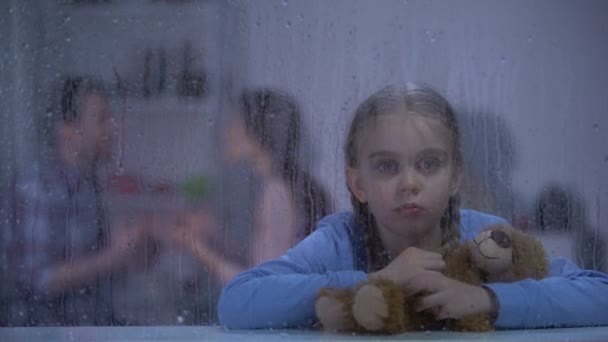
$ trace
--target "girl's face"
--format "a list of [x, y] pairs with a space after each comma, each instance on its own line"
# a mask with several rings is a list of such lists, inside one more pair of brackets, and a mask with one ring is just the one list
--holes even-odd
[[461, 176], [460, 169], [454, 165], [450, 130], [437, 120], [414, 114], [397, 113], [384, 115], [367, 123], [358, 136], [358, 167], [346, 170], [349, 186], [360, 202], [367, 202], [369, 207], [377, 222], [379, 231], [383, 238], [404, 238], [410, 241], [418, 241], [440, 233], [439, 225], [441, 217], [447, 208], [449, 197], [457, 192], [460, 185]]

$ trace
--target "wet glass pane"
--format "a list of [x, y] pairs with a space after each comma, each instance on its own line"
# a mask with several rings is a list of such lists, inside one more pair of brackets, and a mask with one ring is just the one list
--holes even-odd
[[75, 0], [9, 1], [0, 3], [0, 117], [0, 326], [149, 326], [218, 325], [217, 304], [222, 288], [241, 271], [278, 257], [309, 235], [321, 217], [353, 208], [345, 174], [345, 146], [348, 129], [357, 107], [372, 93], [389, 84], [411, 81], [427, 84], [446, 97], [456, 112], [461, 138], [463, 178], [459, 193], [461, 207], [496, 215], [542, 240], [549, 257], [566, 257], [585, 270], [608, 271], [608, 219], [604, 210], [608, 201], [608, 145], [606, 141], [608, 97], [606, 2], [600, 1], [332, 1]]

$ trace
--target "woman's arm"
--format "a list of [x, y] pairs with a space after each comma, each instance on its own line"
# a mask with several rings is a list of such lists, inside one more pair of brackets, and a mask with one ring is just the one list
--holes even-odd
[[188, 245], [188, 249], [196, 258], [201, 264], [205, 265], [207, 270], [214, 276], [221, 280], [221, 284], [226, 284], [238, 274], [244, 270], [244, 266], [232, 261], [228, 260], [225, 256], [218, 253], [216, 249], [212, 247], [208, 244], [201, 241], [196, 241]]
[[176, 211], [169, 221], [167, 222], [160, 219], [161, 224], [156, 224], [154, 234], [158, 238], [169, 245], [185, 251], [191, 254], [210, 274], [219, 279], [222, 284], [226, 284], [228, 282], [245, 269], [244, 265], [229, 260], [211, 243], [218, 229], [218, 225], [214, 217], [206, 207], [202, 207], [195, 210], [180, 211]]
[[263, 262], [277, 258], [284, 254], [287, 250], [293, 246], [295, 242], [297, 226], [296, 213], [294, 206], [294, 198], [284, 181], [278, 180], [272, 180], [264, 183], [264, 190], [261, 196], [260, 203], [256, 210], [254, 232], [252, 238], [251, 265], [257, 265]]
[[[260, 202], [256, 210], [254, 226], [251, 242], [251, 265], [256, 265], [262, 262], [280, 257], [294, 244], [296, 227], [296, 221], [292, 198], [286, 186], [280, 181], [269, 181], [264, 187]], [[200, 228], [202, 233], [192, 232], [192, 237], [187, 237], [183, 242], [188, 250], [195, 256], [200, 263], [206, 266], [210, 273], [219, 278], [222, 284], [226, 284], [238, 274], [246, 269], [244, 266], [228, 259], [213, 246], [205, 241], [202, 232], [213, 230], [209, 225], [216, 225], [210, 214], [202, 210], [197, 214], [190, 214], [191, 218], [185, 220], [188, 229], [196, 230]]]
[[571, 327], [608, 325], [608, 275], [601, 272], [582, 270], [566, 259], [558, 258], [551, 261], [549, 277], [538, 281], [532, 280], [526, 280], [514, 283], [502, 283], [486, 284], [496, 295], [500, 303], [500, 309], [495, 323], [498, 328], [529, 328], [552, 327]]
[[320, 222], [317, 230], [282, 257], [262, 264], [237, 276], [223, 289], [218, 305], [218, 314], [221, 324], [229, 328], [251, 329], [256, 328], [275, 328], [294, 327], [311, 325], [315, 321], [314, 306], [316, 295], [321, 287], [349, 287], [367, 279], [367, 275], [360, 271], [354, 271], [353, 254], [344, 215], [333, 215]]

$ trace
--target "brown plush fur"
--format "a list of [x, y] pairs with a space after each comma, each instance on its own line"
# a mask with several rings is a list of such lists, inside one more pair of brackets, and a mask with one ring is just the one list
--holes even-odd
[[[388, 310], [388, 317], [384, 318], [382, 328], [372, 332], [383, 334], [394, 334], [409, 331], [440, 330], [467, 331], [489, 331], [495, 329], [488, 314], [484, 314], [467, 316], [457, 320], [436, 321], [430, 313], [416, 313], [414, 309], [417, 297], [409, 298], [404, 298], [403, 292], [393, 283], [387, 280], [372, 280], [363, 282], [352, 289], [322, 289], [317, 298], [325, 296], [333, 296], [338, 302], [343, 304], [344, 311], [342, 330], [357, 332], [369, 332], [358, 322], [357, 317], [373, 314], [364, 309], [359, 312], [353, 312], [354, 299], [361, 288], [367, 285], [375, 286], [380, 290]], [[495, 225], [483, 230], [477, 237], [481, 236], [488, 231], [500, 231], [506, 233], [510, 239], [512, 260], [506, 264], [507, 270], [498, 274], [482, 270], [480, 265], [476, 265], [473, 255], [480, 248], [481, 243], [469, 241], [456, 247], [445, 254], [446, 267], [445, 274], [450, 277], [466, 283], [479, 286], [484, 283], [497, 282], [511, 282], [528, 278], [541, 279], [547, 275], [547, 264], [545, 251], [541, 243], [531, 236], [506, 225]], [[487, 239], [480, 238], [475, 240], [495, 242]], [[500, 249], [494, 244], [494, 250]], [[325, 324], [321, 318], [321, 324]]]

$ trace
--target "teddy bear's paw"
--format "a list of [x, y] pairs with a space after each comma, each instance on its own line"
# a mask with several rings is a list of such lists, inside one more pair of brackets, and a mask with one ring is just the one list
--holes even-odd
[[389, 309], [384, 296], [382, 290], [376, 286], [367, 284], [361, 287], [357, 292], [354, 299], [353, 310], [353, 314], [356, 321], [363, 327], [369, 331], [377, 331], [383, 329], [384, 325], [384, 321], [388, 316], [388, 309]]
[[344, 305], [346, 305], [337, 298], [328, 296], [320, 296], [315, 303], [315, 312], [324, 330], [331, 331], [343, 331], [352, 329], [352, 325], [347, 316]]

